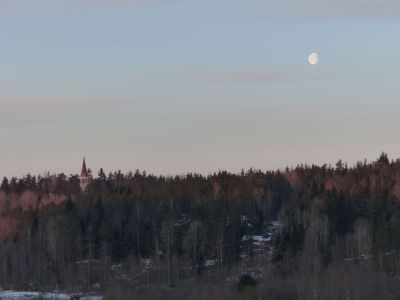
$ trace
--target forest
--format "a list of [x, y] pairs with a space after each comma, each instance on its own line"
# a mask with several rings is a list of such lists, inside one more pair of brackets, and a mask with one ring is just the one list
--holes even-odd
[[191, 174], [176, 176], [155, 176], [142, 171], [123, 173], [119, 171], [107, 174], [101, 169], [95, 174], [90, 171], [91, 181], [86, 191], [80, 191], [78, 175], [48, 174], [41, 176], [26, 175], [21, 178], [3, 178], [0, 189], [0, 285], [2, 289], [29, 290], [98, 291], [107, 299], [393, 299], [400, 299], [400, 159], [390, 161], [386, 153], [382, 153], [375, 162], [360, 161], [350, 167], [340, 160], [334, 165], [300, 165], [282, 170], [266, 171], [252, 169], [236, 174], [223, 171], [209, 175]]

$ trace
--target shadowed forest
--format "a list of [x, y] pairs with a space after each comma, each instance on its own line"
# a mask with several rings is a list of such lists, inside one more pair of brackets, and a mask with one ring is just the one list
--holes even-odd
[[85, 193], [80, 190], [78, 176], [61, 174], [41, 176], [26, 175], [22, 178], [3, 178], [0, 189], [0, 286], [5, 289], [30, 290], [100, 291], [106, 299], [388, 299], [400, 299], [400, 160], [390, 160], [384, 152], [375, 162], [362, 161], [350, 167], [339, 160], [334, 166], [301, 165], [281, 171], [263, 171], [251, 169], [237, 174], [221, 172], [205, 176], [194, 174], [172, 177], [154, 176], [138, 171], [125, 174], [118, 172], [106, 174], [101, 169], [94, 175]]

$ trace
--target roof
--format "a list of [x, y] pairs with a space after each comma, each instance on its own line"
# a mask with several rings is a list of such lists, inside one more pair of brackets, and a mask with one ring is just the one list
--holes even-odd
[[83, 159], [83, 162], [80, 176], [82, 177], [86, 177], [88, 176], [85, 162], [85, 156]]

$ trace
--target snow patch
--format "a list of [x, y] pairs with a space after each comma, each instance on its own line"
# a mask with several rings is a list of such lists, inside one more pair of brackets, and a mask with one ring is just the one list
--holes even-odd
[[[44, 299], [59, 300], [70, 300], [73, 295], [57, 292], [48, 292], [26, 291], [21, 291], [8, 290], [4, 291], [0, 291], [0, 298], [4, 300], [13, 300], [18, 299], [23, 300], [28, 299], [32, 299], [40, 297]], [[91, 295], [86, 296], [82, 295], [78, 295], [80, 300], [101, 300], [104, 298], [99, 295]]]

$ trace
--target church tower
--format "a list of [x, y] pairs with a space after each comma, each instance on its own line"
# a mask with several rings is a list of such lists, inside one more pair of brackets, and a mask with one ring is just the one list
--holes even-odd
[[89, 176], [87, 172], [85, 160], [85, 156], [83, 159], [83, 162], [81, 172], [79, 179], [80, 179], [80, 185], [81, 191], [85, 191], [89, 183]]

